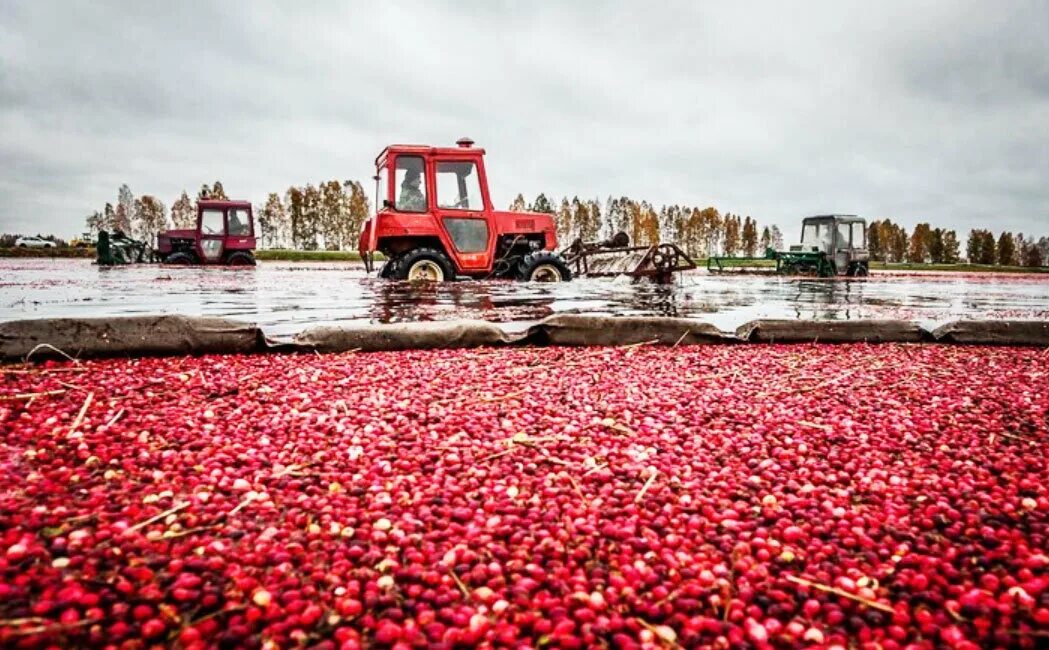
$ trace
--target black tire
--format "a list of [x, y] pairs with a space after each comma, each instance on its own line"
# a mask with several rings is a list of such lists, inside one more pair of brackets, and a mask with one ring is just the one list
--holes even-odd
[[557, 253], [549, 251], [539, 251], [524, 256], [518, 266], [516, 276], [521, 281], [556, 282], [569, 282], [572, 278], [572, 273], [562, 257]]
[[27, 244], [23, 244], [18, 244], [19, 248], [28, 248]]
[[234, 266], [256, 266], [256, 258], [249, 252], [239, 251], [231, 254], [226, 261], [227, 265]]
[[407, 252], [396, 259], [389, 273], [390, 278], [398, 280], [424, 280], [424, 278], [414, 277], [425, 272], [432, 275], [429, 281], [449, 281], [455, 279], [455, 272], [452, 262], [442, 251], [426, 247], [422, 247]]
[[378, 277], [382, 279], [389, 279], [392, 277], [393, 271], [400, 258], [395, 257], [391, 257], [384, 262], [378, 273]]
[[195, 255], [185, 252], [176, 252], [169, 255], [164, 259], [163, 263], [169, 265], [179, 265], [183, 266], [194, 265], [198, 263]]
[[855, 277], [862, 277], [868, 275], [864, 264], [857, 262], [849, 265], [845, 275], [850, 278]]

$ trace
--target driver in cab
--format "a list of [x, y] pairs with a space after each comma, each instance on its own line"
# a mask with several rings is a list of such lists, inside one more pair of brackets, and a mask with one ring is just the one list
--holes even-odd
[[421, 181], [421, 175], [419, 171], [415, 169], [408, 169], [401, 185], [400, 192], [396, 206], [397, 210], [419, 212], [425, 211], [426, 207], [425, 197], [420, 187]]

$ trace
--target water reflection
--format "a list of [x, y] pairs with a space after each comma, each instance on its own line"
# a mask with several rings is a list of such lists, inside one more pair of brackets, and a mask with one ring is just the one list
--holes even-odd
[[857, 280], [788, 278], [773, 276], [714, 276], [701, 272], [682, 275], [674, 285], [658, 285], [626, 279], [584, 279], [562, 284], [538, 284], [503, 281], [467, 281], [434, 285], [385, 282], [368, 277], [360, 266], [350, 264], [265, 262], [255, 269], [174, 268], [146, 265], [123, 267], [96, 267], [83, 260], [0, 260], [0, 320], [66, 316], [101, 316], [169, 313], [232, 317], [257, 323], [273, 336], [287, 336], [314, 324], [336, 324], [350, 321], [393, 322], [470, 318], [501, 322], [531, 322], [555, 313], [581, 313], [615, 315], [647, 315], [700, 318], [728, 331], [756, 318], [845, 320], [879, 318], [901, 318], [931, 324], [958, 318], [1049, 318], [1049, 276], [879, 275]]
[[520, 320], [537, 320], [552, 314], [553, 297], [543, 295], [521, 296], [515, 293], [511, 282], [484, 282], [428, 283], [392, 282], [369, 278], [359, 281], [371, 299], [368, 315], [370, 320], [381, 323], [444, 320], [451, 318], [461, 318], [505, 322]]

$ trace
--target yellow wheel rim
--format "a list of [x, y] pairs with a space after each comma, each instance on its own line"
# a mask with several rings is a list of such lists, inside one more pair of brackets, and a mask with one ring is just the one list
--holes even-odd
[[531, 277], [531, 281], [540, 282], [559, 282], [563, 281], [562, 273], [557, 267], [551, 264], [541, 264], [532, 271]]
[[440, 282], [444, 280], [444, 274], [439, 264], [431, 260], [421, 260], [414, 263], [409, 269], [407, 279], [410, 281], [417, 281]]

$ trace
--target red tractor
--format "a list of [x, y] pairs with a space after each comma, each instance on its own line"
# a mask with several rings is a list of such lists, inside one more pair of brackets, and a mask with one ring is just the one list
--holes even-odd
[[489, 193], [484, 164], [485, 149], [474, 147], [474, 141], [464, 138], [456, 142], [457, 147], [434, 147], [418, 145], [390, 145], [376, 158], [377, 214], [364, 223], [358, 247], [369, 273], [374, 269], [374, 252], [380, 251], [388, 259], [379, 272], [380, 277], [401, 280], [445, 281], [461, 276], [476, 278], [505, 278], [529, 281], [559, 282], [571, 280], [571, 271], [562, 256], [555, 252], [557, 242], [553, 218], [550, 214], [494, 210]]
[[196, 229], [171, 230], [158, 234], [156, 254], [162, 263], [185, 265], [198, 264], [255, 265], [254, 251], [256, 244], [252, 207], [251, 202], [225, 200], [203, 199], [198, 201]]

